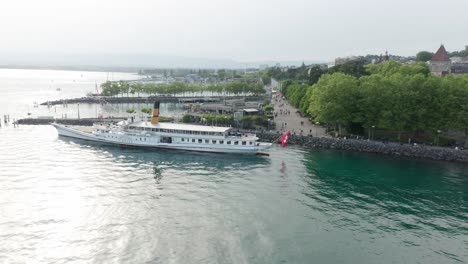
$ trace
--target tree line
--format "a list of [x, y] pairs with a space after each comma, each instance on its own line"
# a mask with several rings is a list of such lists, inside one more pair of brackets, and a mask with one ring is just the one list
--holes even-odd
[[179, 82], [169, 83], [159, 83], [161, 84], [151, 83], [125, 82], [124, 81], [114, 82], [109, 81], [100, 85], [102, 90], [101, 95], [106, 96], [111, 96], [124, 95], [128, 96], [137, 94], [139, 96], [141, 93], [149, 95], [165, 95], [188, 94], [194, 95], [198, 93], [207, 92], [229, 94], [251, 94], [256, 95], [265, 93], [264, 86], [260, 83], [234, 82], [230, 82], [215, 84], [192, 84]]
[[[429, 61], [433, 58], [431, 57], [435, 54], [433, 52], [425, 51], [421, 51], [416, 54], [416, 61], [425, 62]], [[465, 49], [460, 51], [457, 51], [449, 52], [449, 57], [468, 57], [468, 46], [465, 46]]]
[[319, 65], [315, 65], [311, 67], [307, 67], [304, 63], [299, 67], [292, 68], [282, 69], [278, 67], [273, 67], [259, 73], [262, 79], [266, 79], [273, 78], [277, 80], [294, 80], [305, 84], [312, 85], [316, 83], [323, 74], [327, 73], [331, 74], [334, 73], [339, 72], [358, 77], [364, 76], [369, 74], [366, 69], [366, 65], [370, 62], [365, 58], [362, 58], [354, 60], [329, 68], [330, 69], [323, 68]]
[[188, 114], [183, 116], [182, 122], [187, 123], [203, 123], [207, 125], [218, 126], [230, 126], [238, 128], [247, 129], [255, 129], [256, 127], [260, 127], [269, 128], [270, 123], [269, 122], [268, 117], [264, 116], [245, 116], [240, 120], [236, 121], [233, 115], [227, 114], [203, 114], [199, 117], [195, 117]]
[[441, 78], [429, 74], [429, 70], [425, 64], [405, 65], [391, 61], [386, 63], [365, 66], [366, 74], [358, 76], [337, 72], [323, 74], [315, 84], [309, 85], [301, 81], [283, 81], [283, 92], [290, 102], [304, 113], [308, 114], [314, 121], [335, 126], [341, 134], [344, 127], [350, 132], [359, 131], [363, 133], [374, 127], [387, 130], [396, 131], [400, 140], [402, 131], [421, 132], [430, 132], [435, 135], [445, 130], [459, 130], [465, 132], [465, 147], [468, 147], [468, 75], [451, 75]]
[[157, 69], [140, 69], [138, 72], [139, 75], [155, 76], [172, 77], [183, 77], [189, 74], [196, 74], [202, 78], [215, 78], [221, 80], [223, 80], [230, 77], [235, 78], [239, 78], [243, 76], [241, 76], [242, 70], [230, 69], [220, 69], [216, 70], [212, 69], [194, 69], [186, 68], [188, 69], [180, 68], [173, 69], [171, 68], [161, 68]]

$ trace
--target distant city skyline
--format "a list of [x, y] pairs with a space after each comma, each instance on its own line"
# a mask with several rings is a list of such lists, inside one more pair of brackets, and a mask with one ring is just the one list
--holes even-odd
[[435, 52], [441, 43], [450, 51], [463, 50], [468, 41], [463, 33], [468, 22], [468, 2], [461, 0], [449, 0], [442, 2], [433, 0], [395, 1], [364, 0], [360, 1], [330, 0], [303, 1], [299, 0], [284, 1], [274, 0], [246, 1], [183, 0], [171, 1], [130, 0], [98, 1], [85, 0], [76, 2], [54, 0], [34, 1], [20, 0], [3, 3], [0, 13], [0, 33], [2, 37], [0, 44], [0, 65], [22, 61], [26, 63], [28, 58], [47, 56], [58, 61], [63, 54], [89, 57], [95, 54], [106, 57], [110, 54], [120, 54], [127, 57], [132, 54], [145, 54], [161, 58], [184, 58], [190, 60], [202, 59], [204, 64], [211, 61], [220, 64], [233, 62], [242, 64], [271, 62], [300, 61], [329, 62], [336, 58], [354, 55], [381, 54], [388, 50], [390, 54], [411, 56], [422, 50]]

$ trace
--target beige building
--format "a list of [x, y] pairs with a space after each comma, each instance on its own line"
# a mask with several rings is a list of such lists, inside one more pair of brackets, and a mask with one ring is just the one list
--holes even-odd
[[349, 56], [347, 57], [339, 57], [335, 59], [335, 66], [338, 65], [344, 64], [344, 63], [357, 60], [364, 58], [360, 56]]

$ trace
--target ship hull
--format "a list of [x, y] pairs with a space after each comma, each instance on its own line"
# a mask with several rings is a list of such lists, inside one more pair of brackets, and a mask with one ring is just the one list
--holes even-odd
[[60, 136], [95, 142], [103, 144], [115, 145], [127, 147], [151, 148], [178, 150], [199, 152], [220, 153], [228, 153], [253, 155], [264, 154], [263, 152], [271, 146], [271, 143], [261, 143], [255, 148], [250, 148], [238, 146], [239, 147], [226, 147], [221, 145], [201, 144], [188, 144], [190, 143], [182, 144], [165, 143], [153, 142], [142, 142], [141, 138], [122, 135], [111, 137], [106, 137], [101, 135], [85, 132], [66, 126], [58, 124], [53, 124]]

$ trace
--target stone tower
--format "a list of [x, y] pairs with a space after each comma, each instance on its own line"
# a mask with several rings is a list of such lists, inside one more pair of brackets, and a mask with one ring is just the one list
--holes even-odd
[[429, 65], [431, 73], [437, 76], [444, 76], [450, 73], [451, 67], [451, 61], [447, 52], [444, 46], [442, 44], [439, 49], [437, 51], [433, 56], [429, 63]]

